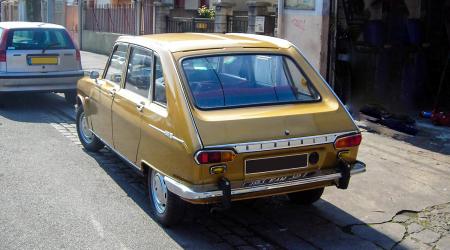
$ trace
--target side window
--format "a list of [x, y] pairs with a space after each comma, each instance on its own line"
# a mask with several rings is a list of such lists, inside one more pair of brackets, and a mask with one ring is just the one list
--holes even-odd
[[151, 78], [153, 71], [153, 56], [151, 51], [139, 48], [132, 48], [128, 65], [127, 74], [125, 84], [125, 88], [144, 97], [148, 97], [149, 93]]
[[255, 57], [254, 66], [253, 71], [254, 69], [255, 81], [258, 84], [272, 86], [274, 82], [272, 69], [273, 69], [275, 65], [272, 65], [272, 57], [268, 56], [260, 55]]
[[113, 82], [117, 84], [120, 84], [122, 79], [122, 75], [125, 65], [128, 46], [123, 44], [120, 44], [115, 47], [112, 55], [110, 61], [108, 68], [106, 70], [105, 79]]
[[154, 86], [154, 94], [153, 98], [154, 102], [161, 103], [159, 104], [167, 105], [166, 95], [166, 91], [164, 77], [162, 66], [159, 57], [155, 56], [155, 65]]

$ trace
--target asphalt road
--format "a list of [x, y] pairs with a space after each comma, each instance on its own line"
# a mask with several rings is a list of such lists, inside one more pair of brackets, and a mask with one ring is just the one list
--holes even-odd
[[[169, 229], [162, 228], [151, 218], [142, 178], [106, 149], [98, 153], [90, 154], [83, 150], [76, 136], [74, 121], [74, 108], [66, 104], [59, 94], [15, 94], [0, 98], [0, 249], [175, 249], [179, 248], [198, 249], [254, 249], [432, 249], [450, 249], [450, 156], [422, 143], [427, 137], [394, 139], [375, 133], [363, 132], [364, 140], [360, 150], [360, 158], [368, 164], [368, 172], [354, 177], [351, 181], [349, 189], [344, 191], [331, 187], [326, 190], [322, 200], [310, 207], [291, 205], [284, 196], [261, 199], [251, 202], [237, 202], [230, 211], [210, 214], [208, 206], [190, 206], [186, 217], [179, 226]], [[105, 56], [83, 53], [84, 63], [88, 60], [95, 65], [84, 66], [94, 68], [105, 61]]]

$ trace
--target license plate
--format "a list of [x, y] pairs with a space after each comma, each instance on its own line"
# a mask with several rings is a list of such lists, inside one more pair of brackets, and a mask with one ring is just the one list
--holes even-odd
[[308, 154], [299, 154], [295, 155], [291, 155], [272, 157], [255, 159], [245, 160], [245, 168], [246, 174], [254, 174], [270, 172], [274, 172], [304, 168], [308, 167]]
[[29, 65], [57, 65], [58, 63], [58, 58], [56, 57], [30, 57]]
[[270, 178], [260, 179], [249, 181], [244, 182], [243, 186], [246, 188], [260, 186], [264, 185], [268, 185], [286, 182], [294, 181], [310, 176], [311, 173], [301, 173], [303, 174], [298, 173], [296, 174], [295, 174], [279, 177]]

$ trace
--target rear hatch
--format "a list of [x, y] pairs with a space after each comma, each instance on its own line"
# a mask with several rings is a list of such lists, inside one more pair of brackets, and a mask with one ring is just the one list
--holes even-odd
[[75, 71], [80, 69], [79, 55], [75, 46], [69, 35], [64, 29], [48, 28], [24, 28], [20, 29], [11, 29], [8, 33], [6, 52], [6, 71], [10, 73], [39, 72], [46, 73], [48, 72]]
[[[280, 177], [282, 181], [288, 178], [297, 178], [301, 175], [316, 173], [320, 170], [335, 167], [337, 153], [333, 145], [336, 138], [342, 134], [357, 131], [352, 119], [320, 77], [305, 62], [301, 70], [298, 63], [289, 57], [275, 54], [230, 54], [217, 56], [195, 57], [184, 59], [182, 65], [189, 91], [194, 120], [202, 142], [206, 148], [231, 149], [238, 153], [235, 159], [227, 165], [227, 178], [232, 181], [245, 181], [246, 185], [254, 185], [273, 181], [273, 177]], [[204, 172], [205, 183], [214, 183], [216, 177]]]
[[230, 55], [211, 56], [183, 59], [182, 65], [188, 85], [193, 108], [194, 117], [202, 141], [205, 146], [210, 146], [284, 139], [328, 134], [353, 131], [357, 130], [351, 118], [339, 102], [318, 75], [314, 73], [312, 69], [301, 69], [295, 61], [287, 56], [270, 54], [228, 54]]

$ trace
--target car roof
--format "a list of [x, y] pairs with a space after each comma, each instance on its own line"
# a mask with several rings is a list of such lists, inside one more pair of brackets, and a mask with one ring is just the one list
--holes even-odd
[[0, 28], [7, 29], [29, 28], [49, 28], [60, 29], [64, 29], [64, 27], [60, 25], [48, 23], [40, 22], [0, 22]]
[[288, 48], [293, 45], [289, 42], [282, 39], [259, 35], [236, 33], [229, 33], [225, 34], [217, 33], [167, 33], [163, 34], [159, 34], [139, 36], [122, 36], [117, 41], [133, 43], [145, 46], [147, 44], [155, 44], [171, 52], [175, 52], [199, 50], [229, 48]]

